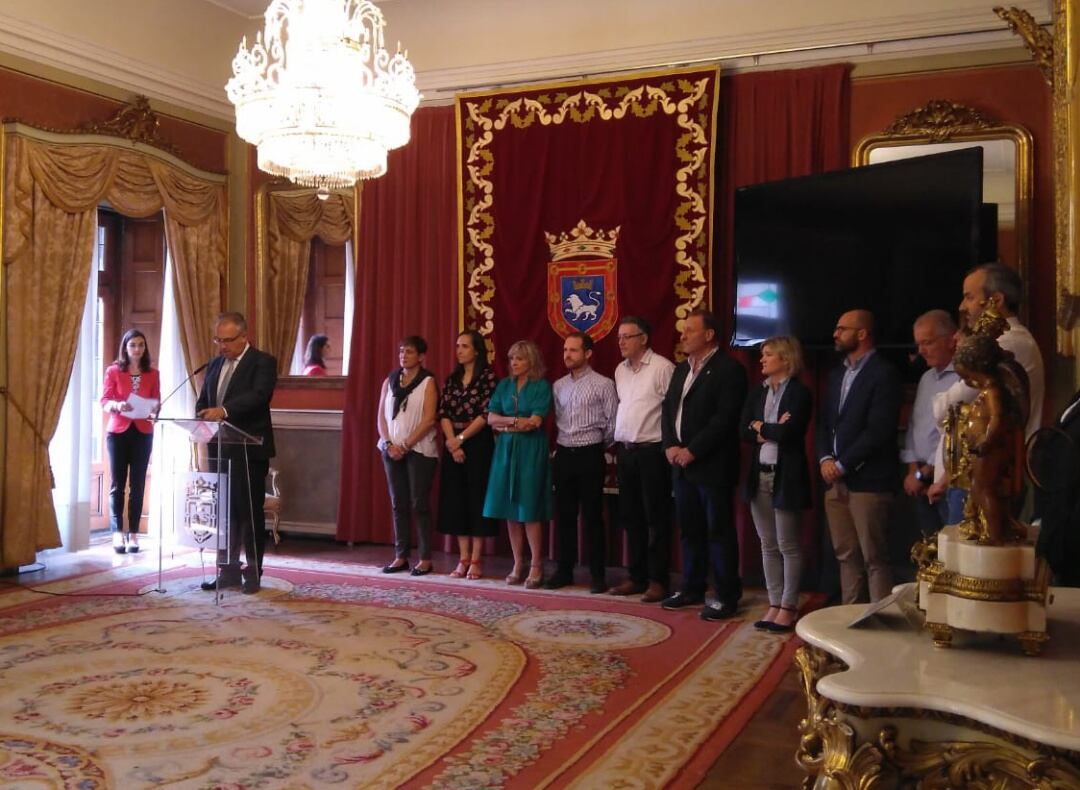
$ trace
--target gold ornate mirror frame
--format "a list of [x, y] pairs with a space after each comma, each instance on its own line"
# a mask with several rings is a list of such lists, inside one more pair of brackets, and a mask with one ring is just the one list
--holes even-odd
[[1015, 147], [1015, 214], [1014, 223], [1016, 242], [1015, 261], [1005, 254], [1005, 262], [1015, 262], [1026, 290], [1032, 246], [1031, 231], [1031, 216], [1033, 185], [1033, 154], [1031, 134], [1023, 126], [1003, 123], [975, 109], [944, 100], [934, 100], [925, 105], [901, 116], [882, 132], [869, 135], [860, 140], [853, 149], [852, 166], [871, 164], [871, 152], [882, 148], [927, 146], [945, 144], [975, 144], [994, 141], [1011, 142]]
[[[298, 187], [290, 182], [278, 180], [263, 185], [256, 191], [254, 208], [256, 229], [255, 270], [256, 329], [260, 344], [268, 335], [273, 318], [268, 308], [268, 288], [270, 280], [269, 228], [270, 216], [270, 195], [278, 191], [299, 195], [307, 193], [314, 195], [316, 190]], [[346, 376], [309, 377], [286, 375], [278, 377], [279, 388], [344, 389]], [[354, 253], [353, 257], [354, 279], [356, 265], [355, 256], [359, 239], [358, 225], [360, 202], [360, 189], [358, 185], [351, 190], [352, 216], [351, 239]], [[351, 327], [346, 327], [344, 331], [351, 331]]]

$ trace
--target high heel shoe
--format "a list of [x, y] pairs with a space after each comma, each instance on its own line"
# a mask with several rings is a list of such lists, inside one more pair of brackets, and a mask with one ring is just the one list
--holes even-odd
[[481, 560], [473, 560], [470, 564], [466, 578], [469, 580], [478, 580], [483, 577]]
[[534, 564], [530, 566], [530, 572], [525, 581], [525, 589], [536, 589], [542, 586], [543, 582], [543, 563], [539, 564]]
[[138, 533], [132, 532], [125, 534], [126, 549], [128, 553], [139, 553]]
[[517, 585], [522, 584], [524, 577], [524, 569], [515, 564], [515, 565], [511, 573], [505, 579], [506, 584], [511, 585]]
[[126, 546], [123, 533], [118, 531], [113, 533], [112, 540], [114, 551], [118, 554], [122, 554], [126, 553]]
[[469, 572], [471, 562], [465, 559], [461, 559], [457, 565], [449, 574], [450, 577], [457, 578], [465, 578]]

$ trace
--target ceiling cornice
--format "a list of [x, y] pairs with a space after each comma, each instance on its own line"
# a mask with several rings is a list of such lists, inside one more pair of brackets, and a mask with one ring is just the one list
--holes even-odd
[[197, 82], [182, 74], [128, 57], [84, 39], [69, 36], [0, 12], [0, 50], [36, 62], [103, 82], [114, 86], [201, 112], [213, 117], [232, 121], [234, 117], [232, 105], [227, 101], [223, 87]]
[[[418, 83], [428, 104], [448, 101], [457, 90], [632, 70], [681, 63], [721, 62], [727, 71], [806, 64], [828, 60], [861, 61], [984, 49], [999, 49], [1016, 44], [1011, 32], [988, 8], [964, 8], [931, 13], [774, 30], [753, 34], [734, 34], [627, 48], [418, 71]], [[205, 84], [179, 73], [119, 54], [94, 42], [61, 33], [0, 12], [0, 49], [21, 57], [232, 122], [235, 116], [221, 85]], [[1015, 5], [1029, 11], [1042, 25], [1051, 22], [1046, 0], [1016, 0]]]

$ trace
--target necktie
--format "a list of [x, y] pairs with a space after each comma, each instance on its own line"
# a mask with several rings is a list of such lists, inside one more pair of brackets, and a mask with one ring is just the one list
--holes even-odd
[[221, 406], [236, 364], [234, 360], [226, 360], [220, 375], [217, 393], [217, 405]]

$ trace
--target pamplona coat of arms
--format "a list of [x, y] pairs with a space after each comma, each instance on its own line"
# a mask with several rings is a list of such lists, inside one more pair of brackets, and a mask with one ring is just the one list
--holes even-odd
[[602, 230], [595, 231], [582, 220], [569, 231], [557, 235], [545, 232], [545, 238], [551, 254], [551, 261], [548, 265], [547, 311], [550, 325], [562, 338], [576, 331], [584, 332], [595, 340], [603, 338], [618, 321], [618, 307], [615, 250], [619, 232], [619, 226], [609, 231]]

